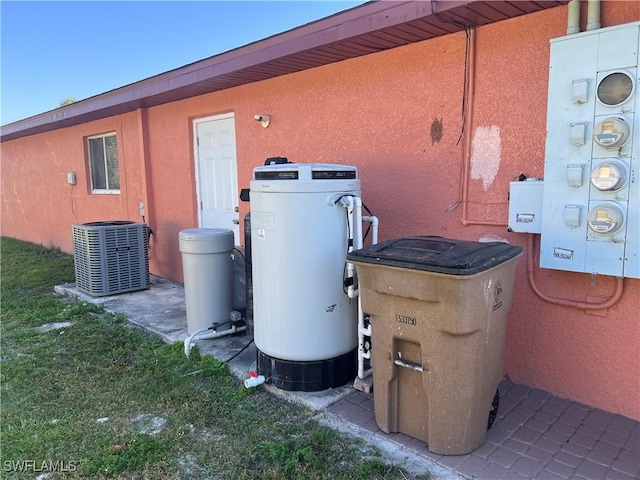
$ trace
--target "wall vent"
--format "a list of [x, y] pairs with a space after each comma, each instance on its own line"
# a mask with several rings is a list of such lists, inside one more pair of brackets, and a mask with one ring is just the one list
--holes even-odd
[[129, 221], [103, 221], [80, 224], [73, 224], [73, 233], [76, 285], [79, 290], [92, 296], [102, 296], [134, 291], [148, 288], [149, 284], [148, 250], [146, 230], [146, 224]]

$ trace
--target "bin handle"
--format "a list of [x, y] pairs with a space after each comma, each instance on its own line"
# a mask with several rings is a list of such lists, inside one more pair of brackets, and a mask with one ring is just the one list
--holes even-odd
[[421, 372], [423, 372], [423, 366], [412, 362], [407, 362], [400, 359], [396, 359], [394, 362], [395, 365], [405, 368], [407, 368]]

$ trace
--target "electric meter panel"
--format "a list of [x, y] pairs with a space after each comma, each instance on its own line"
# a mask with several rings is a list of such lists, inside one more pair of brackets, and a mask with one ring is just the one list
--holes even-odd
[[544, 268], [625, 277], [640, 278], [640, 133], [638, 78], [638, 54], [640, 50], [640, 22], [582, 32], [551, 40], [544, 183], [542, 207], [540, 265]]

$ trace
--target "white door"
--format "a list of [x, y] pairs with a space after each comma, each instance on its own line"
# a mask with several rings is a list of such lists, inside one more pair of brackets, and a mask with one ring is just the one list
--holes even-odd
[[203, 228], [221, 228], [233, 230], [236, 245], [240, 244], [239, 237], [238, 188], [234, 114], [229, 114], [194, 120], [196, 172], [196, 183], [200, 213], [199, 218], [199, 226]]

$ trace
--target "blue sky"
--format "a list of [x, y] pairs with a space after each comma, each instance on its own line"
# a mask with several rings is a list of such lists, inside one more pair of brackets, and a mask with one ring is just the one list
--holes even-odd
[[6, 124], [57, 108], [67, 98], [84, 99], [273, 35], [363, 3], [363, 1], [119, 1], [102, 2], [98, 1], [4, 1], [0, 2], [0, 51], [1, 83], [0, 124]]

